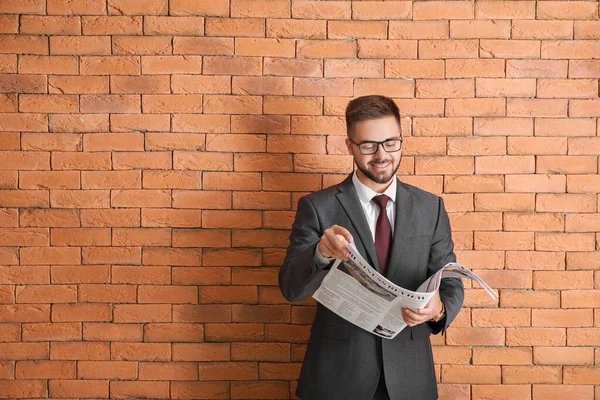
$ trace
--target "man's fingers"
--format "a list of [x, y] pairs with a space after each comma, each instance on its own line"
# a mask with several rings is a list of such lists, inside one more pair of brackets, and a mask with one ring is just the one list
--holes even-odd
[[338, 239], [335, 235], [331, 234], [326, 234], [322, 237], [321, 242], [326, 251], [325, 255], [329, 257], [333, 257], [339, 259], [346, 259], [349, 255], [346, 249], [346, 244]]
[[340, 235], [345, 239], [347, 243], [349, 243], [353, 241], [352, 236], [348, 230], [338, 225], [335, 225], [331, 227], [331, 228], [336, 235]]

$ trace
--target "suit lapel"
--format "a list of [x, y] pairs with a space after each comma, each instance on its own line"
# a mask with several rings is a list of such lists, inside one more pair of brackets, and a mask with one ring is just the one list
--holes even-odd
[[391, 276], [392, 270], [398, 266], [400, 262], [401, 251], [407, 236], [408, 232], [414, 212], [414, 198], [399, 180], [397, 183], [397, 190], [395, 206], [396, 208], [394, 229], [393, 240], [390, 257], [388, 265], [388, 271], [387, 275]]
[[376, 270], [380, 271], [375, 247], [370, 229], [359, 200], [358, 195], [352, 181], [352, 175], [351, 175], [338, 186], [339, 191], [336, 196], [347, 214], [364, 247], [373, 266], [374, 266]]

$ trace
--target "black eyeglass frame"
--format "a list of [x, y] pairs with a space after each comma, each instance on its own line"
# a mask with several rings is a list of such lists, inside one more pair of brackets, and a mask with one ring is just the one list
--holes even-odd
[[[403, 138], [390, 138], [383, 141], [363, 141], [359, 143], [354, 142], [353, 140], [349, 138], [350, 142], [354, 144], [354, 145], [358, 147], [360, 153], [364, 155], [371, 155], [377, 153], [380, 145], [386, 153], [390, 153], [397, 152], [402, 149]], [[389, 151], [385, 148], [384, 143], [395, 142], [400, 141], [400, 145], [398, 149]], [[375, 150], [371, 152], [365, 152], [361, 146], [365, 144], [376, 144]]]

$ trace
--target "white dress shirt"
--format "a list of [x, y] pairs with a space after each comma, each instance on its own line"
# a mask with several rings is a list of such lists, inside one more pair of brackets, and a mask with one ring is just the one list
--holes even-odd
[[[380, 194], [376, 192], [361, 182], [357, 176], [356, 172], [353, 172], [352, 181], [357, 192], [360, 204], [365, 216], [372, 235], [373, 243], [375, 240], [375, 234], [376, 224], [380, 211], [379, 206], [372, 201], [372, 198]], [[386, 194], [390, 199], [387, 204], [386, 209], [387, 215], [390, 222], [393, 236], [394, 230], [396, 193], [397, 189], [397, 180], [395, 176], [388, 188], [381, 194]], [[323, 266], [328, 264], [332, 259], [325, 258], [320, 252], [317, 245], [315, 252], [315, 262], [319, 265]]]

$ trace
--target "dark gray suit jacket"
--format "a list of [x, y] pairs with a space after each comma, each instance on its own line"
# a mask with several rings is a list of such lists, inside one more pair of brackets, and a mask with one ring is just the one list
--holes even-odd
[[[438, 323], [428, 323], [406, 328], [392, 340], [382, 339], [355, 326], [319, 304], [313, 324], [300, 376], [296, 395], [305, 400], [370, 400], [376, 388], [380, 373], [384, 372], [386, 382], [391, 400], [437, 400], [437, 390], [429, 335], [444, 331], [460, 310], [465, 295], [461, 279], [451, 278], [442, 280], [440, 294], [446, 308], [447, 317]], [[368, 262], [379, 270], [377, 257], [372, 235], [350, 176], [339, 184], [300, 198], [287, 253], [279, 275], [279, 284], [284, 297], [290, 301], [300, 301], [312, 295], [328, 272], [331, 264], [323, 269], [316, 266], [314, 260], [315, 249], [324, 230], [335, 224], [342, 226], [349, 230], [358, 249]], [[448, 217], [441, 198], [418, 188], [398, 181], [397, 189], [395, 225], [387, 278], [406, 289], [414, 290], [426, 279], [447, 263], [456, 261]]]

